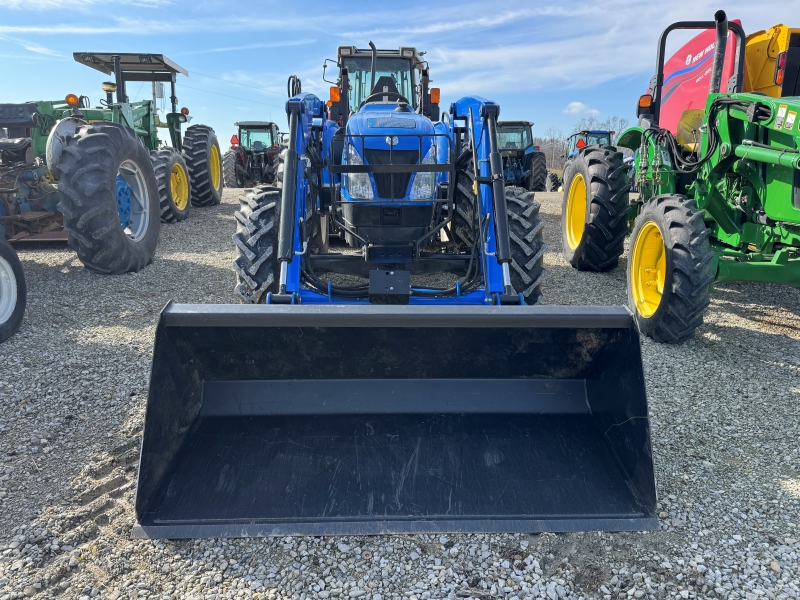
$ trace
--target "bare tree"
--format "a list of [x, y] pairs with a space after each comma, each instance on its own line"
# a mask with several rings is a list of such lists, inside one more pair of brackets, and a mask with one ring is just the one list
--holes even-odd
[[564, 159], [566, 152], [566, 137], [563, 131], [551, 125], [545, 132], [543, 136], [534, 137], [534, 145], [539, 146], [541, 150], [545, 155], [548, 169], [559, 171], [563, 169]]

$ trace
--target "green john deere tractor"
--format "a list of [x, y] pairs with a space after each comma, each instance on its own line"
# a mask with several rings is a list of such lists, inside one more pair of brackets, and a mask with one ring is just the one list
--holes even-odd
[[[640, 195], [634, 203], [629, 202], [629, 182], [621, 153], [612, 148], [590, 148], [576, 156], [570, 187], [565, 183], [565, 209], [562, 219], [565, 256], [577, 269], [603, 271], [614, 267], [622, 254], [624, 238], [630, 231], [630, 252], [627, 273], [629, 303], [642, 332], [659, 342], [676, 343], [690, 338], [701, 323], [713, 283], [739, 281], [781, 283], [800, 288], [800, 131], [800, 30], [779, 25], [746, 38], [742, 28], [718, 11], [713, 22], [682, 22], [671, 25], [660, 37], [656, 74], [649, 93], [638, 99], [639, 124], [621, 133], [617, 145], [637, 151], [634, 176]], [[664, 83], [664, 55], [667, 33], [677, 29], [715, 29], [717, 37], [705, 109], [684, 110], [675, 134], [659, 125]], [[720, 93], [728, 30], [734, 33], [737, 71], [729, 80], [727, 93]]]
[[[6, 139], [0, 139], [0, 235], [13, 242], [24, 240], [63, 239], [64, 234], [84, 265], [99, 272], [116, 273], [139, 270], [151, 262], [158, 242], [160, 221], [175, 222], [187, 218], [190, 204], [206, 206], [220, 203], [223, 184], [219, 145], [212, 129], [202, 125], [190, 126], [182, 137], [180, 126], [188, 121], [188, 109], [177, 110], [175, 91], [176, 74], [188, 72], [161, 54], [74, 53], [75, 61], [115, 77], [102, 85], [106, 97], [93, 109], [87, 97], [69, 94], [64, 101], [42, 101], [0, 105], [0, 128], [6, 129]], [[152, 82], [153, 98], [131, 103], [126, 90], [127, 82]], [[160, 120], [156, 106], [158, 96], [163, 97], [163, 82], [171, 82], [171, 110]], [[159, 127], [168, 128], [172, 147], [161, 145], [157, 133]]]

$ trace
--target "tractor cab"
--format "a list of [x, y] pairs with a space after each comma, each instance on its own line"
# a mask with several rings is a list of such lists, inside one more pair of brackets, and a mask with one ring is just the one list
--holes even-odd
[[612, 146], [612, 138], [615, 133], [614, 131], [598, 130], [585, 130], [576, 133], [568, 138], [568, 157], [573, 157], [579, 151], [590, 146]]
[[380, 103], [404, 104], [407, 108], [433, 121], [439, 121], [439, 88], [429, 88], [430, 82], [428, 64], [420, 58], [425, 54], [412, 47], [402, 47], [396, 50], [376, 49], [373, 44], [371, 48], [361, 49], [351, 46], [342, 46], [338, 48], [336, 64], [339, 70], [339, 76], [335, 87], [331, 87], [331, 95], [328, 104], [330, 119], [344, 126], [351, 115], [359, 111], [367, 104]]
[[246, 151], [255, 152], [262, 152], [270, 150], [277, 150], [280, 139], [280, 133], [276, 124], [271, 122], [257, 121], [242, 121], [234, 124], [238, 129], [238, 134], [232, 137], [231, 144], [234, 147], [238, 146]]
[[498, 144], [498, 148], [503, 156], [517, 155], [520, 157], [528, 151], [532, 151], [534, 147], [533, 144], [532, 127], [533, 123], [524, 121], [501, 121], [497, 123]]

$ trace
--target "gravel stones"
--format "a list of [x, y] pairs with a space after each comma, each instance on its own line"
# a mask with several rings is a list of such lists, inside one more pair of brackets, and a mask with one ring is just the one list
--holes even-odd
[[[221, 206], [192, 211], [190, 220], [163, 228], [154, 264], [137, 274], [106, 277], [89, 273], [65, 247], [22, 247], [20, 253], [30, 287], [28, 310], [20, 333], [0, 348], [0, 537], [0, 600], [30, 598], [311, 600], [317, 598], [399, 600], [446, 598], [562, 599], [573, 598], [781, 600], [800, 597], [800, 447], [797, 434], [800, 403], [800, 292], [787, 287], [731, 283], [716, 287], [705, 323], [693, 340], [681, 346], [665, 346], [642, 340], [658, 486], [660, 530], [649, 533], [582, 533], [559, 535], [421, 535], [134, 541], [128, 538], [133, 521], [133, 496], [155, 323], [166, 301], [235, 303], [231, 240], [239, 190], [226, 190]], [[550, 304], [622, 304], [625, 300], [625, 257], [618, 268], [606, 274], [577, 273], [560, 257], [560, 194], [537, 193], [548, 247], [543, 302]]]

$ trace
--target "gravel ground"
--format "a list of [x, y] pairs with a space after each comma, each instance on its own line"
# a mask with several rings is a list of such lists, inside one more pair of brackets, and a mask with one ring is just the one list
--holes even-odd
[[[26, 597], [99, 598], [365, 598], [371, 600], [457, 597], [548, 598], [798, 598], [800, 587], [800, 291], [791, 288], [753, 284], [723, 285], [716, 290], [703, 327], [693, 341], [673, 348], [643, 340], [659, 498], [660, 530], [628, 534], [391, 536], [182, 541], [132, 541], [127, 538], [133, 521], [132, 500], [154, 330], [159, 311], [167, 301], [235, 302], [231, 261], [237, 190], [228, 190], [220, 207], [194, 210], [189, 222], [164, 227], [155, 263], [138, 274], [112, 277], [92, 274], [64, 246], [20, 249], [29, 287], [29, 308], [20, 333], [0, 347], [0, 600]], [[560, 256], [560, 194], [537, 194], [547, 226], [545, 301], [550, 304], [620, 304], [625, 301], [624, 264], [607, 275], [575, 273]]]

